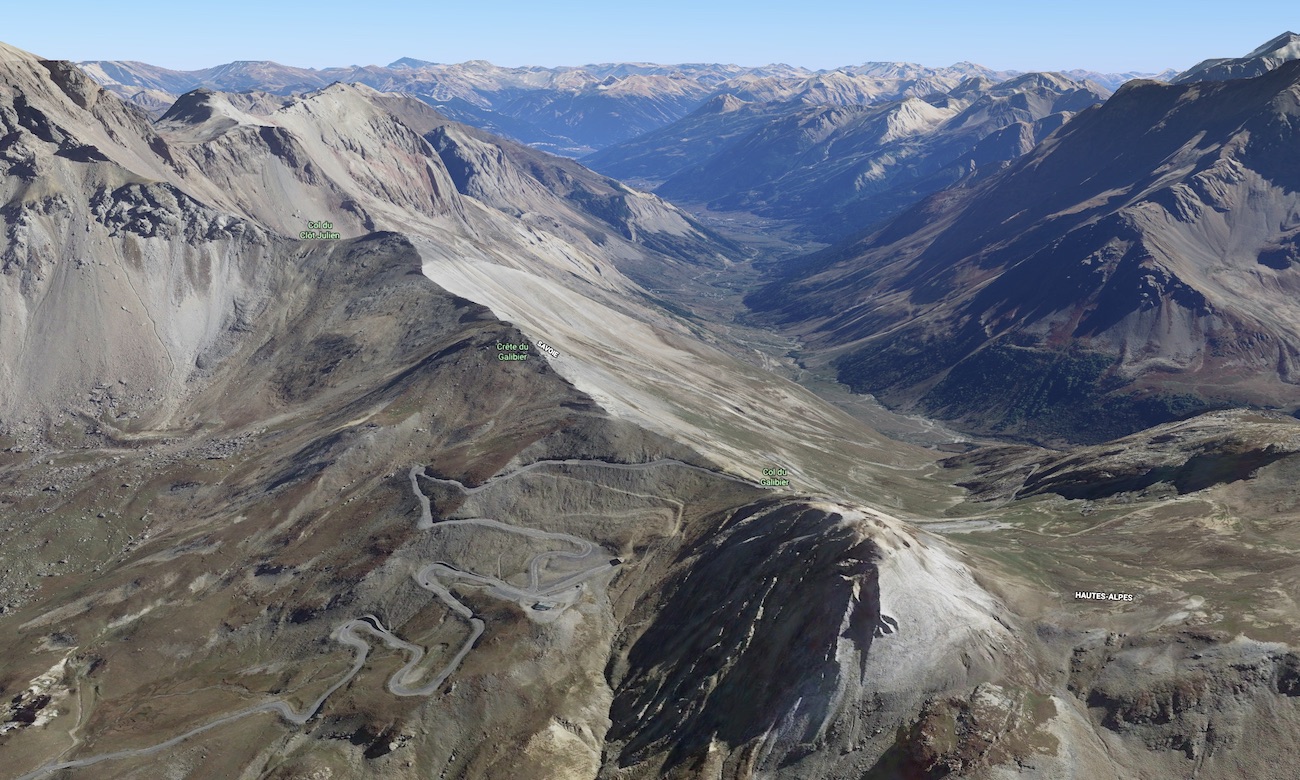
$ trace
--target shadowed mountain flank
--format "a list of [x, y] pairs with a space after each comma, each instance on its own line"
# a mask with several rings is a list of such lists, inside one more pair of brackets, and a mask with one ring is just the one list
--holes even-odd
[[1294, 364], [1300, 353], [1294, 255], [1300, 171], [1288, 150], [1294, 138], [1300, 64], [1288, 63], [1255, 79], [1171, 86], [1149, 82], [1130, 82], [1102, 107], [1082, 113], [1005, 171], [983, 175], [923, 202], [868, 236], [808, 257], [783, 280], [749, 298], [753, 306], [795, 326], [814, 351], [833, 359], [843, 380], [856, 389], [982, 429], [1048, 440], [1112, 438], [1207, 407], [1242, 402], [1293, 408], [1298, 404]]
[[[846, 684], [856, 688], [861, 668], [840, 658], [839, 641], [861, 658], [870, 652], [872, 637], [881, 620], [872, 544], [836, 514], [800, 506], [775, 506], [750, 508], [731, 517], [719, 533], [686, 552], [693, 564], [664, 587], [651, 624], [637, 637], [624, 664], [619, 664], [611, 742], [622, 743], [620, 765], [630, 765], [653, 749], [667, 752], [665, 770], [705, 751], [713, 739], [735, 748], [782, 730], [793, 742], [812, 743], [833, 717]], [[738, 721], [731, 716], [738, 706], [776, 715], [768, 721]], [[819, 614], [806, 611], [790, 590], [796, 587], [829, 609]], [[744, 581], [746, 586], [722, 597], [708, 584], [713, 580]], [[698, 687], [701, 676], [711, 681], [706, 689]]]

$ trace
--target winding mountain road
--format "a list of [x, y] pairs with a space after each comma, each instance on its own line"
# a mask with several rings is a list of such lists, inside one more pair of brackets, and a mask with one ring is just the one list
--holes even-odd
[[[490, 518], [464, 518], [434, 522], [430, 500], [418, 482], [422, 479], [455, 486], [468, 496], [499, 482], [548, 466], [592, 466], [622, 470], [642, 470], [675, 466], [753, 486], [752, 482], [670, 458], [638, 464], [607, 463], [601, 460], [542, 460], [490, 479], [472, 489], [457, 481], [428, 476], [420, 466], [413, 466], [407, 475], [422, 513], [416, 528], [427, 531], [437, 526], [477, 526], [517, 534], [534, 540], [572, 545], [574, 550], [548, 550], [533, 555], [527, 560], [528, 585], [520, 587], [495, 577], [463, 570], [441, 560], [424, 565], [414, 576], [417, 583], [434, 594], [470, 625], [470, 634], [455, 655], [438, 672], [419, 685], [425, 649], [395, 635], [372, 613], [344, 622], [332, 634], [334, 640], [355, 650], [355, 658], [349, 670], [306, 708], [298, 712], [284, 699], [264, 702], [218, 718], [155, 745], [47, 764], [18, 776], [14, 780], [34, 780], [59, 771], [82, 768], [120, 759], [149, 757], [190, 738], [235, 721], [262, 713], [275, 713], [286, 722], [300, 727], [310, 721], [334, 693], [352, 681], [365, 665], [373, 645], [360, 635], [367, 634], [391, 648], [405, 652], [409, 659], [387, 682], [387, 690], [397, 696], [427, 696], [438, 690], [459, 667], [486, 629], [485, 621], [451, 593], [449, 585], [458, 581], [486, 587], [486, 592], [500, 599], [531, 604], [533, 609], [549, 609], [562, 604], [567, 593], [575, 599], [586, 581], [621, 564], [592, 542], [571, 535], [520, 527]], [[588, 561], [592, 564], [552, 582], [542, 582], [542, 570], [547, 564], [560, 559], [579, 566]], [[680, 513], [680, 502], [660, 497], [677, 505]]]

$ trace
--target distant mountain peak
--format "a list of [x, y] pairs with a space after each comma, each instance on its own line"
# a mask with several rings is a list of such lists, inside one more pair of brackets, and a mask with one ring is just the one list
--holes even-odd
[[1287, 31], [1262, 45], [1246, 56], [1246, 58], [1262, 57], [1274, 53], [1278, 52], [1294, 44], [1300, 43], [1300, 36], [1293, 32]]
[[729, 93], [725, 93], [717, 95], [705, 103], [696, 113], [703, 114], [719, 114], [730, 113], [739, 110], [749, 102]]
[[1202, 81], [1221, 81], [1259, 76], [1277, 68], [1285, 62], [1300, 59], [1300, 35], [1288, 31], [1270, 40], [1243, 57], [1233, 58], [1217, 58], [1205, 60], [1173, 78], [1170, 83], [1184, 83]]
[[390, 69], [417, 69], [437, 65], [438, 63], [407, 57], [403, 57], [385, 66]]
[[1018, 76], [1001, 83], [1004, 88], [1017, 88], [1033, 86], [1048, 86], [1054, 88], [1070, 88], [1076, 85], [1074, 80], [1058, 72], [1030, 72]]
[[[114, 61], [82, 63], [87, 73], [103, 87], [159, 117], [179, 96], [200, 86], [229, 93], [263, 92], [279, 96], [299, 95], [323, 88], [335, 81], [366, 84], [381, 91], [413, 94], [456, 119], [561, 154], [582, 155], [660, 128], [690, 115], [716, 94], [727, 92], [749, 103], [790, 102], [805, 105], [869, 105], [908, 97], [947, 93], [970, 76], [986, 77], [992, 84], [1020, 74], [962, 62], [938, 69], [905, 62], [880, 62], [815, 71], [779, 63], [759, 67], [713, 64], [604, 63], [575, 67], [501, 67], [483, 59], [440, 64], [405, 56], [385, 66], [308, 68], [245, 60], [193, 71], [176, 71], [136, 62]], [[705, 114], [732, 113], [740, 104], [723, 102]], [[1113, 84], [1101, 74], [1098, 83]]]
[[998, 83], [986, 75], [980, 74], [975, 74], [964, 79], [948, 93], [950, 96], [959, 98], [981, 93], [985, 92]]

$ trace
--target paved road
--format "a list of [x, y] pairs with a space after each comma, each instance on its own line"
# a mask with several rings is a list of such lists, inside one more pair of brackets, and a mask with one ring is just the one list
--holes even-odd
[[[592, 542], [571, 535], [514, 526], [491, 518], [468, 518], [433, 522], [430, 500], [419, 484], [420, 478], [444, 484], [452, 484], [467, 495], [479, 492], [490, 485], [547, 466], [593, 466], [621, 470], [642, 470], [672, 466], [697, 471], [749, 485], [748, 481], [677, 460], [665, 459], [639, 464], [609, 463], [597, 460], [543, 460], [493, 478], [472, 489], [457, 481], [430, 477], [421, 466], [413, 466], [408, 474], [412, 490], [422, 510], [417, 529], [428, 530], [438, 526], [474, 525], [521, 535], [530, 539], [572, 545], [573, 550], [550, 550], [535, 554], [527, 562], [528, 586], [518, 587], [492, 576], [466, 571], [445, 562], [433, 562], [421, 568], [414, 578], [420, 586], [430, 591], [470, 625], [470, 634], [454, 657], [421, 685], [419, 668], [425, 649], [402, 639], [383, 626], [379, 618], [369, 614], [348, 621], [333, 631], [334, 640], [355, 650], [356, 657], [349, 671], [310, 705], [298, 713], [284, 700], [269, 701], [223, 716], [153, 746], [112, 752], [68, 761], [48, 764], [19, 776], [14, 780], [33, 780], [61, 770], [87, 767], [117, 759], [146, 757], [161, 752], [188, 739], [231, 722], [262, 713], [275, 713], [288, 723], [300, 726], [312, 719], [331, 695], [351, 681], [363, 669], [372, 645], [359, 635], [363, 632], [408, 655], [407, 663], [389, 678], [386, 688], [396, 696], [427, 696], [438, 690], [463, 662], [485, 630], [485, 622], [450, 592], [449, 585], [459, 581], [485, 586], [489, 594], [505, 600], [530, 603], [535, 609], [548, 609], [576, 598], [585, 581], [621, 564]], [[556, 559], [576, 564], [591, 563], [572, 574], [552, 582], [542, 582], [542, 568]]]
[[197, 735], [231, 722], [264, 712], [275, 712], [286, 721], [296, 725], [302, 725], [308, 722], [332, 694], [352, 679], [363, 667], [370, 649], [368, 644], [348, 633], [348, 627], [359, 621], [351, 621], [334, 633], [336, 639], [357, 649], [357, 656], [347, 674], [328, 689], [314, 702], [298, 713], [284, 700], [273, 700], [226, 715], [176, 736], [164, 742], [145, 748], [123, 750], [59, 763], [49, 764], [19, 776], [16, 780], [33, 780], [53, 772], [90, 766], [104, 762], [131, 757], [145, 757], [162, 751]]
[[[421, 507], [421, 517], [416, 527], [425, 531], [434, 525], [430, 501], [420, 488], [418, 482], [420, 478], [437, 483], [454, 486], [465, 495], [471, 495], [486, 489], [498, 482], [513, 478], [540, 468], [557, 465], [568, 466], [592, 466], [614, 470], [639, 471], [673, 466], [705, 474], [715, 478], [721, 478], [751, 487], [758, 487], [757, 483], [729, 474], [673, 459], [663, 459], [633, 464], [616, 463], [597, 459], [548, 459], [534, 462], [513, 471], [492, 477], [475, 487], [468, 487], [458, 480], [434, 477], [427, 474], [422, 466], [413, 466], [408, 475], [414, 492]], [[510, 525], [511, 530], [521, 530]]]

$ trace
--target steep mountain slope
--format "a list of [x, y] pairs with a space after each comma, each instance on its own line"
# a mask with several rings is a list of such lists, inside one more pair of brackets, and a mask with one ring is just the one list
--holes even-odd
[[632, 189], [566, 158], [554, 156], [449, 120], [420, 103], [394, 95], [374, 95], [371, 99], [421, 133], [438, 153], [460, 193], [551, 232], [561, 231], [568, 242], [594, 242], [591, 252], [608, 254], [626, 274], [649, 276], [664, 273], [669, 266], [681, 265], [685, 272], [696, 273], [700, 267], [720, 267], [743, 254], [739, 247], [708, 230], [686, 213], [659, 198]]
[[[10, 264], [48, 262], [66, 229], [42, 212], [41, 187], [52, 177], [33, 173], [47, 161], [78, 177], [123, 169], [122, 177], [145, 184], [107, 187], [104, 207], [128, 222], [174, 225], [171, 205], [154, 191], [175, 189], [181, 202], [189, 196], [277, 234], [297, 236], [317, 221], [345, 239], [379, 230], [405, 231], [424, 257], [426, 273], [526, 328], [532, 340], [545, 339], [569, 358], [556, 363], [572, 380], [600, 396], [604, 404], [661, 432], [691, 438], [739, 471], [753, 472], [755, 451], [780, 460], [822, 484], [845, 483], [819, 476], [814, 464], [836, 451], [856, 452], [862, 460], [891, 463], [899, 457], [885, 440], [858, 426], [856, 436], [845, 436], [846, 417], [825, 407], [810, 394], [696, 340], [691, 325], [654, 304], [652, 295], [618, 270], [623, 262], [647, 272], [649, 241], [697, 249], [708, 240], [675, 210], [650, 197], [618, 189], [610, 203], [636, 212], [623, 220], [634, 239], [608, 231], [603, 244], [577, 230], [540, 227], [473, 198], [461, 195], [437, 151], [393, 111], [393, 100], [361, 87], [337, 85], [297, 98], [269, 113], [263, 102], [194, 93], [156, 131], [141, 113], [107, 95], [73, 68], [50, 63], [65, 87], [57, 86], [44, 65], [29, 56], [15, 64], [30, 71], [30, 95], [44, 94], [39, 115], [77, 132], [78, 141], [58, 142], [54, 130], [36, 129], [55, 141], [30, 142], [31, 130], [19, 134], [9, 148], [18, 172], [28, 172], [34, 185], [14, 183], [15, 192], [32, 191], [4, 228], [13, 235]], [[776, 426], [735, 401], [755, 397], [755, 411], [770, 407], [802, 411]], [[23, 344], [27, 319], [17, 316], [5, 322], [6, 344]], [[116, 235], [91, 232], [82, 251], [92, 256], [100, 244], [115, 243]], [[595, 198], [584, 203], [575, 226], [592, 219]], [[714, 263], [731, 250], [720, 246], [697, 257]], [[527, 189], [520, 189], [513, 213], [528, 211]], [[67, 155], [110, 157], [107, 162], [78, 163]], [[628, 361], [647, 366], [644, 372], [627, 372]], [[76, 96], [92, 108], [83, 110], [63, 89]], [[80, 380], [59, 386], [83, 388], [92, 384]], [[412, 116], [427, 109], [408, 102]], [[18, 97], [22, 116], [31, 100]], [[54, 142], [78, 151], [62, 154]]]
[[1171, 86], [1132, 81], [1101, 107], [1079, 115], [1010, 168], [932, 197], [864, 239], [808, 258], [796, 279], [778, 283], [752, 298], [753, 305], [776, 313], [806, 336], [810, 350], [835, 360], [841, 377], [858, 389], [977, 427], [1036, 437], [1099, 440], [1135, 430], [1208, 405], [1246, 402], [1292, 409], [1299, 405], [1294, 366], [1300, 351], [1300, 313], [1295, 304], [1300, 174], [1292, 154], [1300, 103], [1300, 64], [1289, 63], [1256, 79]]
[[[564, 224], [563, 236], [573, 243], [585, 238], [617, 261], [621, 271], [648, 289], [664, 281], [664, 275], [698, 274], [701, 267], [725, 267], [729, 259], [741, 256], [741, 249], [710, 232], [692, 218], [654, 196], [641, 193], [570, 162], [546, 156], [528, 148], [484, 136], [480, 131], [449, 123], [425, 135], [449, 169], [460, 192], [527, 221], [536, 221], [554, 233]], [[620, 252], [617, 240], [610, 240], [612, 235], [651, 251]]]
[[1209, 59], [1172, 78], [1170, 83], [1184, 83], [1200, 81], [1220, 81], [1232, 79], [1250, 78], [1261, 75], [1289, 61], [1300, 59], [1300, 35], [1290, 32], [1285, 32], [1242, 57]]
[[[361, 87], [335, 85], [283, 103], [202, 92], [185, 95], [157, 125], [67, 65], [0, 48], [4, 265], [0, 281], [0, 480], [7, 541], [3, 562], [0, 738], [12, 775], [354, 777], [574, 777], [696, 774], [699, 762], [716, 762], [729, 777], [866, 771], [929, 697], [1023, 677], [1011, 616], [956, 553], [876, 507], [935, 501], [935, 490], [912, 484], [932, 455], [882, 439], [796, 387], [693, 340], [689, 328], [645, 302], [611, 257], [564, 236], [591, 211], [556, 212], [554, 234], [521, 217], [527, 205], [555, 207], [569, 165], [533, 160], [450, 124], [430, 130], [443, 155], [413, 125], [422, 112]], [[644, 200], [629, 227], [689, 236], [690, 224], [651, 197], [616, 189], [612, 197]], [[766, 469], [788, 476], [796, 490], [873, 497], [871, 502], [802, 497], [787, 485], [758, 485]], [[513, 314], [518, 327], [429, 280], [432, 276]], [[743, 697], [756, 675], [768, 675], [759, 703]], [[849, 749], [809, 752], [832, 735]], [[880, 691], [868, 723], [859, 714], [871, 691]], [[574, 188], [611, 183], [572, 175]]]

